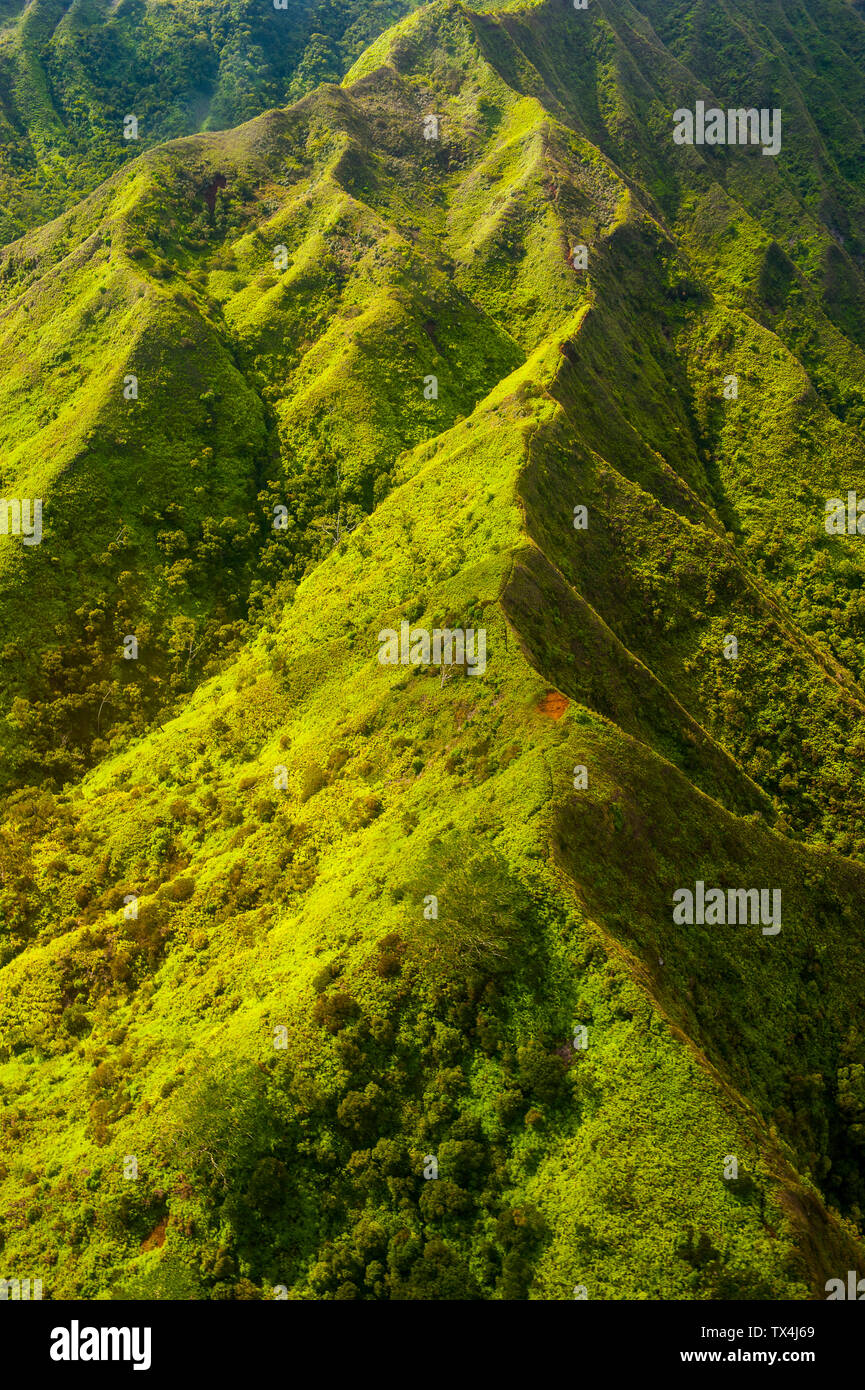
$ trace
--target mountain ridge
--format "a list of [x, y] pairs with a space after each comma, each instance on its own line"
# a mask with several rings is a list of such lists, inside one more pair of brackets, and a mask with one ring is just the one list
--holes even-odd
[[[42, 1271], [48, 1297], [188, 1298], [502, 1298], [809, 1299], [862, 1257], [863, 1038], [850, 1013], [865, 967], [858, 925], [865, 849], [854, 758], [863, 734], [856, 541], [822, 532], [823, 498], [861, 480], [861, 349], [840, 326], [829, 229], [800, 197], [804, 176], [741, 150], [720, 158], [635, 137], [631, 109], [681, 70], [669, 47], [683, 15], [710, 29], [718, 7], [597, 0], [585, 16], [548, 2], [483, 11], [438, 0], [377, 41], [344, 80], [228, 133], [190, 136], [147, 153], [57, 220], [2, 252], [6, 365], [32, 332], [22, 295], [53, 325], [50, 283], [69, 324], [31, 350], [34, 378], [5, 386], [9, 407], [66, 389], [80, 444], [62, 464], [24, 419], [17, 487], [81, 487], [71, 522], [52, 500], [43, 543], [5, 574], [4, 614], [20, 634], [0, 692], [14, 720], [3, 749], [0, 1189], [7, 1265]], [[381, 632], [402, 622], [487, 631], [486, 673], [382, 665]], [[672, 893], [697, 882], [779, 888], [784, 926], [676, 927]], [[588, 140], [548, 85], [556, 63], [603, 124], [605, 150]], [[113, 362], [111, 407], [84, 382], [65, 386], [67, 361]], [[796, 207], [798, 246], [774, 253], [779, 209]], [[110, 232], [97, 284], [80, 248]], [[854, 219], [862, 181], [842, 181], [836, 209]], [[99, 571], [100, 541], [122, 521], [129, 534]], [[101, 486], [107, 514], [96, 537], [81, 524]], [[797, 4], [770, 9], [790, 52]], [[130, 353], [126, 323], [143, 298], [149, 314]], [[89, 663], [69, 614], [73, 570]], [[841, 20], [829, 3], [817, 6], [821, 41]], [[856, 242], [840, 261], [861, 300]], [[133, 412], [118, 389], [128, 366], [139, 378]], [[139, 658], [124, 667], [122, 631], [139, 633]], [[142, 513], [130, 516], [128, 482], [139, 473]], [[208, 620], [210, 667], [191, 656]], [[97, 701], [129, 713], [97, 728]], [[49, 765], [45, 751], [65, 734], [72, 751]], [[427, 115], [440, 116], [440, 140], [423, 139]], [[60, 633], [44, 631], [49, 588]], [[634, 79], [645, 43], [659, 60]], [[756, 7], [724, 2], [726, 19]]]

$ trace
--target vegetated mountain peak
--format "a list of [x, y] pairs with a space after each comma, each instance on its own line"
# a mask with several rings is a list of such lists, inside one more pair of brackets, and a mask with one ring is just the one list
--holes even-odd
[[283, 5], [246, 0], [227, 6], [216, 0], [192, 0], [181, 6], [162, 0], [133, 5], [105, 0], [32, 0], [30, 4], [11, 7], [0, 30], [0, 160], [5, 196], [1, 225], [5, 240], [64, 208], [145, 147], [200, 130], [229, 128], [269, 108], [285, 104], [324, 81], [337, 81], [368, 41], [393, 19], [416, 5], [418, 0], [376, 0], [371, 4], [348, 0], [289, 0]]
[[[756, 7], [597, 3], [584, 12], [552, 3], [481, 10], [435, 3], [375, 42], [346, 78], [230, 131], [197, 134], [150, 151], [57, 220], [5, 249], [1, 266], [6, 496], [44, 497], [44, 538], [2, 537], [7, 780], [21, 785], [3, 801], [0, 1002], [4, 1259], [43, 1276], [52, 1296], [415, 1298], [808, 1298], [860, 1260], [863, 1039], [849, 1017], [865, 966], [857, 925], [861, 889], [862, 608], [858, 535], [827, 530], [827, 501], [862, 487], [860, 175], [838, 165], [831, 90], [813, 81], [815, 55], [861, 82], [857, 15], [773, 4], [763, 32]], [[676, 145], [674, 114], [703, 100], [776, 106], [774, 71], [784, 74], [782, 149]], [[23, 1219], [35, 1192], [45, 1219]]]

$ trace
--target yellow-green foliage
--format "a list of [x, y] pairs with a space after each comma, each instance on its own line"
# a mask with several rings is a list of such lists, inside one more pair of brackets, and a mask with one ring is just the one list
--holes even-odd
[[[45, 491], [47, 527], [40, 547], [1, 551], [5, 790], [0, 825], [0, 1194], [6, 1270], [43, 1278], [46, 1297], [196, 1298], [457, 1299], [807, 1299], [861, 1259], [865, 1037], [850, 1013], [865, 984], [858, 915], [863, 892], [861, 582], [856, 539], [825, 536], [823, 499], [862, 486], [862, 276], [818, 210], [832, 173], [836, 215], [855, 225], [863, 172], [837, 160], [819, 97], [814, 138], [791, 132], [791, 162], [673, 147], [670, 113], [688, 94], [684, 57], [715, 87], [761, 57], [758, 4], [727, 0], [686, 24], [681, 6], [596, 0], [585, 16], [559, 3], [466, 6], [438, 0], [377, 39], [346, 77], [225, 133], [196, 134], [149, 152], [0, 256], [4, 489]], [[781, 888], [783, 931], [675, 925], [672, 893], [697, 883]], [[486, 672], [380, 664], [380, 633], [410, 625], [486, 631]], [[819, 3], [814, 32], [855, 93], [865, 82], [842, 42], [862, 21]], [[295, 71], [327, 69], [330, 57], [313, 43]], [[811, 83], [790, 36], [791, 82]], [[125, 632], [140, 636], [137, 663], [121, 658]], [[736, 17], [748, 57], [722, 40]], [[440, 115], [440, 139], [423, 140], [427, 114]], [[126, 373], [139, 377], [139, 400], [123, 401]], [[576, 245], [589, 247], [587, 273], [570, 264]]]

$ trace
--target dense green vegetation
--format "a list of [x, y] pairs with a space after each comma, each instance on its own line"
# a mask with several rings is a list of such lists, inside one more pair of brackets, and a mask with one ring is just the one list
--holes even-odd
[[[304, 94], [321, 82], [338, 82], [353, 60], [386, 25], [417, 6], [418, 0], [289, 0], [278, 9], [268, 0], [186, 0], [181, 6], [169, 0], [15, 0], [5, 0], [0, 10], [0, 173], [4, 194], [0, 231], [3, 241], [61, 211], [144, 148], [200, 130], [225, 129]], [[126, 126], [128, 115], [137, 118], [137, 128]]]
[[[839, 0], [596, 0], [585, 14], [561, 3], [297, 6], [290, 44], [272, 39], [281, 13], [221, 5], [9, 8], [1, 61], [24, 63], [60, 122], [51, 205], [24, 198], [27, 178], [0, 165], [9, 213], [29, 229], [0, 252], [2, 495], [46, 499], [41, 545], [0, 536], [0, 786], [0, 1257], [7, 1275], [42, 1277], [47, 1297], [232, 1299], [821, 1298], [826, 1280], [864, 1263], [865, 1034], [855, 1011], [865, 983], [863, 542], [824, 531], [824, 500], [864, 487], [865, 282], [860, 241], [865, 163], [856, 154], [865, 83], [865, 22]], [[783, 153], [674, 146], [671, 112], [701, 96], [784, 109]], [[378, 634], [403, 622], [487, 631], [486, 672], [379, 664]], [[783, 927], [674, 925], [673, 891], [696, 884], [781, 889]], [[109, 147], [132, 80], [153, 123], [137, 159]], [[2, 156], [40, 147], [46, 108], [35, 103]], [[95, 72], [120, 75], [93, 117]]]

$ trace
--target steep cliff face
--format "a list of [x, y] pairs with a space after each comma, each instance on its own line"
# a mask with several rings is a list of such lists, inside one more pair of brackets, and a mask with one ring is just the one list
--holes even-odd
[[[861, 536], [827, 524], [862, 480], [864, 313], [859, 97], [865, 78], [865, 25], [853, 7], [826, 3], [547, 3], [471, 8], [446, 1], [414, 11], [374, 41], [345, 77], [236, 128], [161, 143], [0, 253], [3, 495], [43, 501], [42, 540], [0, 537], [3, 741], [0, 1193], [7, 1265], [56, 1296], [342, 1298], [809, 1298], [861, 1258], [864, 1036], [853, 1020], [863, 984], [862, 661]], [[754, 132], [754, 143], [676, 143], [686, 110], [698, 131]]]

